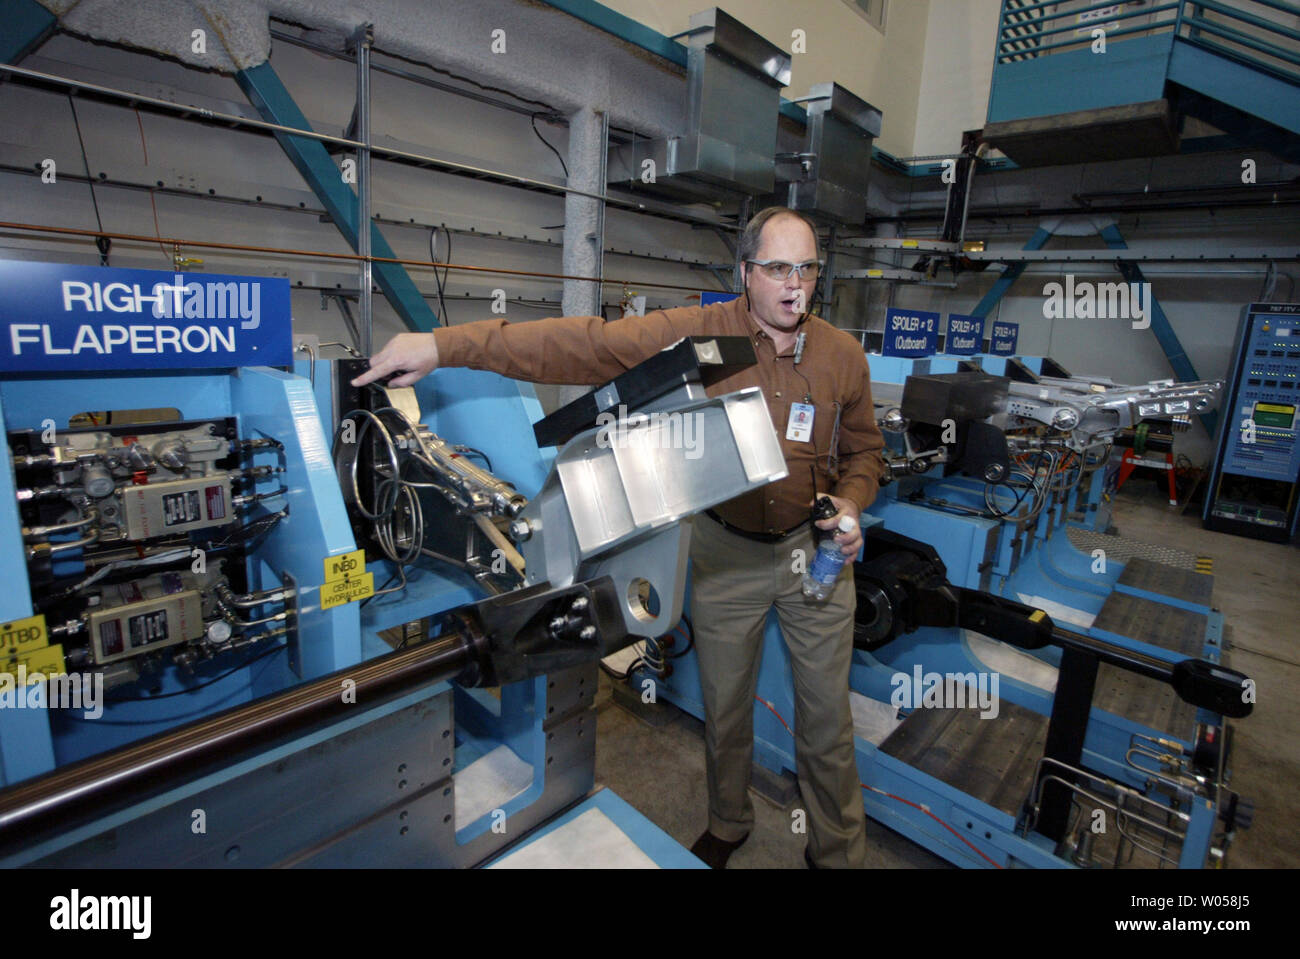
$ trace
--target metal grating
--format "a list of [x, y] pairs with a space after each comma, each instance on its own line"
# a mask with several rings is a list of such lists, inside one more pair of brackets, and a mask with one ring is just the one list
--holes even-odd
[[1010, 815], [1018, 816], [1031, 787], [1037, 763], [1044, 751], [1049, 718], [1002, 699], [997, 718], [982, 719], [978, 708], [917, 709], [880, 745], [882, 751]]
[[[1095, 628], [1125, 636], [1191, 657], [1199, 657], [1205, 640], [1206, 618], [1203, 614], [1117, 592], [1110, 595], [1094, 623]], [[1157, 731], [1183, 738], [1192, 737], [1196, 709], [1180, 699], [1169, 685], [1103, 663], [1099, 670], [1094, 701], [1096, 707], [1139, 723]]]
[[1148, 593], [1180, 599], [1202, 606], [1211, 605], [1214, 577], [1201, 572], [1173, 567], [1167, 564], [1154, 562], [1142, 557], [1133, 557], [1125, 562], [1125, 567], [1118, 580], [1118, 584]]
[[1121, 592], [1113, 592], [1106, 600], [1093, 623], [1093, 628], [1180, 653], [1192, 657], [1200, 655], [1206, 639], [1207, 619], [1204, 614]]
[[1198, 558], [1195, 554], [1171, 547], [1148, 544], [1118, 536], [1101, 533], [1068, 525], [1067, 532], [1070, 543], [1078, 550], [1088, 553], [1097, 548], [1105, 549], [1107, 556], [1118, 562], [1125, 562], [1133, 558], [1140, 558], [1186, 570], [1196, 571]]

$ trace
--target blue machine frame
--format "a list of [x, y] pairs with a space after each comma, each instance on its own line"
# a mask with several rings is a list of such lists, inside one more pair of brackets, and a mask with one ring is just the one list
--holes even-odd
[[[230, 766], [11, 857], [4, 864], [146, 865], [309, 864], [318, 865], [473, 865], [591, 791], [593, 785], [595, 664], [500, 687], [500, 697], [444, 681], [258, 754], [232, 758]], [[321, 609], [325, 560], [356, 550], [331, 453], [335, 411], [333, 363], [297, 355], [294, 372], [262, 366], [226, 370], [11, 376], [0, 383], [0, 429], [64, 428], [72, 416], [88, 410], [175, 408], [182, 420], [234, 418], [240, 437], [270, 437], [283, 444], [283, 451], [258, 450], [255, 462], [281, 464], [284, 472], [258, 481], [256, 492], [286, 491], [265, 506], [288, 506], [288, 514], [248, 557], [248, 587], [256, 591], [292, 583], [297, 590], [294, 628], [255, 658], [228, 652], [185, 673], [166, 665], [148, 690], [127, 686], [129, 696], [109, 695], [97, 720], [56, 709], [0, 709], [0, 787], [17, 785], [70, 764], [391, 652], [380, 632], [485, 598], [486, 592], [462, 571], [430, 559], [417, 562], [405, 591]], [[555, 453], [537, 448], [531, 428], [542, 412], [531, 387], [487, 372], [448, 368], [422, 380], [416, 392], [430, 429], [454, 443], [470, 443], [490, 456], [496, 473], [530, 498], [540, 489]], [[0, 596], [0, 621], [16, 621], [33, 615], [13, 470], [0, 469], [0, 567], [13, 586]], [[286, 825], [273, 800], [286, 788], [285, 767], [303, 770], [309, 783], [336, 781], [340, 804], [325, 810], [311, 794], [299, 798], [312, 827]], [[475, 779], [475, 764], [494, 754], [520, 775], [507, 794], [474, 793], [457, 813], [457, 778]], [[198, 797], [224, 815], [203, 841], [178, 845], [152, 841], [160, 825], [189, 816]], [[150, 839], [107, 855], [92, 839], [108, 828]], [[423, 830], [377, 827], [373, 810], [428, 819]], [[370, 565], [378, 588], [394, 569], [383, 560]], [[397, 713], [426, 740], [394, 731]], [[360, 784], [349, 773], [361, 761], [374, 767]], [[77, 574], [78, 556], [61, 567]], [[288, 316], [265, 319], [287, 327]]]
[[[1126, 564], [1080, 553], [1069, 541], [1064, 529], [1075, 508], [1089, 516], [1088, 504], [1103, 494], [1105, 470], [1097, 469], [1090, 483], [1060, 497], [1029, 523], [983, 516], [983, 482], [956, 475], [945, 478], [938, 467], [919, 479], [886, 486], [861, 520], [864, 528], [879, 525], [935, 547], [953, 584], [1037, 605], [1047, 599], [1092, 619], [1114, 591], [1203, 615], [1207, 624], [1198, 655], [1217, 664], [1222, 650], [1223, 616], [1208, 605], [1120, 582]], [[979, 867], [1069, 867], [1046, 837], [1025, 830], [1024, 822], [882, 751], [878, 743], [859, 737], [854, 740], [867, 813], [955, 864]], [[962, 630], [924, 627], [872, 652], [854, 650], [851, 691], [877, 704], [890, 704], [898, 675], [911, 676], [915, 669], [942, 674], [989, 674], [992, 670]], [[764, 630], [754, 718], [756, 762], [774, 772], [795, 770], [794, 742], [785, 720], [795, 715], [789, 656], [774, 611]], [[1135, 790], [1146, 786], [1147, 774], [1124, 760], [1136, 738], [1149, 737], [1171, 741], [1171, 735], [1094, 707], [1090, 714], [1081, 764]], [[692, 654], [673, 659], [673, 674], [655, 678], [657, 695], [703, 719], [697, 659]], [[955, 372], [960, 361], [1005, 358], [940, 356], [912, 359], [869, 354], [873, 382], [903, 383], [911, 373]], [[1218, 816], [1211, 802], [1192, 801], [1178, 865], [1191, 869], [1205, 864]], [[1002, 674], [1001, 699], [1045, 717], [1051, 715], [1054, 696], [1050, 681], [1032, 682]], [[1186, 657], [1174, 651], [1080, 623], [1081, 632], [1172, 664]], [[1061, 650], [1051, 647], [1031, 653], [1049, 667], [1060, 666]], [[1194, 748], [1195, 729], [1172, 737], [1187, 754]], [[1197, 722], [1219, 726], [1223, 717], [1198, 709]], [[922, 485], [930, 505], [911, 501], [907, 493]]]

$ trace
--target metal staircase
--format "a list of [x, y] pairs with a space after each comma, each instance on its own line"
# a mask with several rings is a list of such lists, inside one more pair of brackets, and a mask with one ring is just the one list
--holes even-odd
[[1300, 4], [1283, 0], [1132, 0], [1097, 4], [1087, 0], [1003, 0], [985, 138], [1021, 165], [1039, 165], [1177, 153], [1188, 116], [1212, 125], [1242, 144], [1264, 148], [1288, 160], [1300, 162]]

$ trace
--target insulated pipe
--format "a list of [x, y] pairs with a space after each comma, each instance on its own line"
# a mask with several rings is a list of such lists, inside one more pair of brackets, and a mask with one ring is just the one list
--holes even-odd
[[[453, 677], [482, 650], [483, 638], [455, 632], [429, 642], [344, 669], [270, 697], [236, 707], [120, 749], [60, 768], [49, 774], [0, 792], [0, 856], [103, 816], [107, 812], [142, 800], [179, 781], [192, 781], [219, 765], [228, 765], [234, 755], [271, 747], [293, 736], [382, 703], [417, 688]], [[346, 702], [340, 692], [346, 687], [356, 695]]]
[[[569, 117], [568, 185], [582, 192], [566, 193], [562, 268], [565, 275], [600, 276], [603, 262], [604, 204], [590, 195], [604, 192], [608, 143], [606, 115], [585, 107]], [[565, 279], [560, 310], [564, 316], [584, 316], [601, 315], [602, 285]], [[589, 391], [589, 386], [567, 386], [559, 391], [559, 404], [566, 404]]]

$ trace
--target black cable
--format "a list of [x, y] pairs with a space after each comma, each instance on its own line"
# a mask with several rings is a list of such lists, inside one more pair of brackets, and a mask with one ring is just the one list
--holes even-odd
[[229, 532], [220, 540], [215, 541], [211, 544], [211, 548], [219, 548], [240, 545], [246, 546], [275, 527], [287, 513], [287, 508], [250, 521]]
[[[391, 585], [398, 577], [398, 573], [393, 573], [385, 583], [375, 592], [361, 602], [360, 607], [362, 608], [373, 600]], [[402, 641], [404, 646], [405, 640]]]
[[537, 138], [549, 149], [554, 153], [561, 164], [566, 180], [570, 177], [567, 167], [563, 158], [556, 148], [542, 136], [536, 126], [536, 117], [548, 115], [541, 113], [533, 113], [530, 117], [530, 124]]
[[602, 661], [599, 665], [604, 672], [612, 678], [620, 682], [627, 682], [631, 680], [632, 675], [639, 666], [646, 665], [642, 659], [638, 657], [629, 666], [627, 672], [620, 674]]
[[109, 702], [149, 701], [189, 694], [221, 681], [260, 660], [277, 652], [288, 649], [287, 645], [277, 645], [248, 658], [239, 665], [218, 676], [192, 687], [170, 693], [161, 694], [150, 696], [135, 696], [116, 699], [105, 698]]
[[[93, 179], [90, 172], [87, 154], [72, 93], [68, 92], [68, 98], [83, 159], [83, 164], [92, 199], [98, 230], [103, 233], [103, 226], [97, 202], [97, 198]], [[107, 266], [111, 242], [108, 237], [96, 237], [95, 244], [100, 253], [101, 266]]]
[[475, 448], [462, 445], [457, 445], [453, 448], [456, 452], [464, 454], [473, 454], [483, 459], [489, 472], [494, 472], [491, 460], [483, 451]]
[[686, 625], [688, 633], [688, 642], [685, 648], [679, 652], [667, 656], [666, 659], [670, 660], [683, 657], [693, 649], [695, 642], [695, 636], [691, 620], [683, 614], [682, 621]]
[[[84, 572], [75, 574], [76, 581], [58, 592], [36, 597], [34, 601], [34, 612], [43, 613], [75, 595], [78, 585], [86, 579]], [[127, 567], [106, 574], [92, 585], [113, 585], [118, 583], [124, 574], [130, 579], [138, 578], [140, 562], [137, 560]], [[166, 563], [151, 563], [147, 565], [150, 570], [161, 572], [178, 565], [188, 565], [192, 559], [192, 552], [187, 548], [185, 553]], [[186, 548], [181, 546], [175, 546], [177, 550]]]
[[436, 267], [438, 263], [435, 252], [435, 245], [438, 229], [442, 229], [446, 237], [446, 257], [442, 262], [447, 264], [451, 263], [451, 234], [444, 224], [440, 227], [433, 228], [430, 233], [430, 259], [434, 266], [433, 270], [439, 303], [440, 314], [444, 326], [450, 325], [447, 313], [445, 297], [445, 290], [449, 272], [449, 266], [445, 267], [440, 275]]
[[[993, 518], [1002, 519], [1012, 515], [1020, 506], [1028, 490], [1034, 488], [1034, 481], [1033, 477], [1037, 475], [1037, 470], [1043, 454], [1040, 450], [1039, 458], [1032, 470], [1029, 485], [1020, 487], [1020, 491], [1016, 496], [1015, 501], [1010, 508], [1004, 511], [996, 507], [991, 510], [984, 511], [981, 515], [987, 515]], [[1000, 486], [1004, 486], [1008, 489], [1013, 491], [1017, 488], [1005, 480], [990, 484], [994, 489]]]

